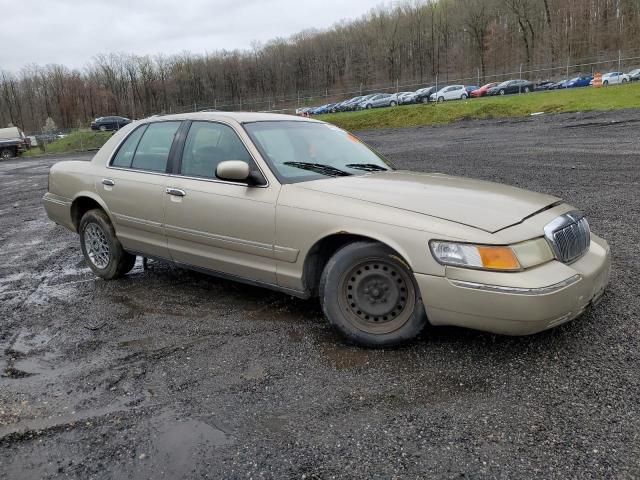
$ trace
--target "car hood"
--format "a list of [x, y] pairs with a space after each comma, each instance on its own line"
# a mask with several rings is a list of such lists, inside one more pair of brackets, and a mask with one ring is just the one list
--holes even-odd
[[433, 174], [404, 171], [390, 171], [364, 175], [330, 178], [296, 184], [301, 188], [401, 209], [474, 227], [492, 233], [521, 222], [526, 218], [559, 202], [559, 198], [497, 183], [439, 174]]

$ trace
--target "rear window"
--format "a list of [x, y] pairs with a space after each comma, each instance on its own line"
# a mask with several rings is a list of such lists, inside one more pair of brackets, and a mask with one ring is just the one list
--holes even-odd
[[133, 157], [139, 142], [147, 126], [145, 125], [138, 128], [133, 132], [132, 132], [121, 146], [112, 162], [112, 166], [124, 168], [130, 168], [132, 163]]
[[170, 150], [176, 133], [181, 124], [181, 121], [168, 121], [150, 124], [147, 128], [138, 144], [131, 166], [130, 168], [155, 172], [165, 172]]

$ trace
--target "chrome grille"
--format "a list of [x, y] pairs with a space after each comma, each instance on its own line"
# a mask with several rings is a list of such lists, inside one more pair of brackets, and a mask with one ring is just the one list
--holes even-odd
[[565, 263], [572, 262], [581, 256], [588, 250], [590, 243], [590, 228], [587, 220], [581, 212], [573, 211], [556, 218], [545, 227], [545, 235], [554, 253], [556, 259]]

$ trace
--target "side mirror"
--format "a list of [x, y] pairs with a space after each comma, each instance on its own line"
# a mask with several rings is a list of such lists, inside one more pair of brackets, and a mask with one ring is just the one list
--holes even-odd
[[247, 181], [250, 175], [250, 168], [247, 162], [238, 160], [231, 160], [225, 161], [219, 163], [216, 169], [216, 176], [222, 180], [237, 181]]

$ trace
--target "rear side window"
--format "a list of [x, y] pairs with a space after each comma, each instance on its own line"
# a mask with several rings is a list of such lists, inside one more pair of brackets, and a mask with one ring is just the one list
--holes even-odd
[[165, 172], [170, 150], [174, 140], [175, 135], [181, 125], [181, 121], [169, 121], [150, 124], [147, 128], [138, 144], [131, 167], [130, 168], [155, 172]]
[[209, 178], [216, 178], [216, 170], [219, 163], [228, 160], [241, 160], [247, 162], [252, 168], [254, 164], [250, 155], [233, 129], [226, 125], [212, 122], [193, 122], [187, 136], [181, 162], [180, 173], [185, 176]]
[[129, 136], [121, 146], [112, 162], [112, 166], [126, 168], [130, 168], [136, 148], [146, 128], [146, 125], [138, 128], [133, 132]]

